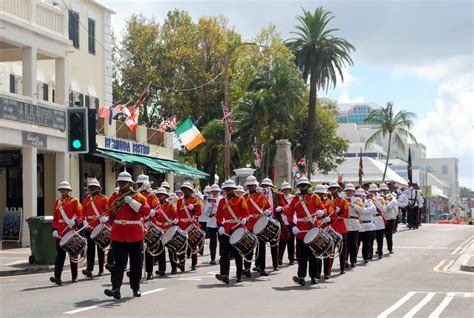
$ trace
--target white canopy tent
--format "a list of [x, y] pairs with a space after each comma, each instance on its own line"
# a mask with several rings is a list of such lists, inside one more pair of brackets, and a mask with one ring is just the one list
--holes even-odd
[[[357, 158], [348, 158], [337, 167], [336, 171], [332, 171], [327, 174], [318, 173], [313, 175], [311, 178], [311, 183], [320, 183], [334, 181], [338, 181], [338, 176], [342, 175], [343, 183], [351, 183], [358, 184], [359, 180], [359, 162], [360, 158], [356, 157]], [[384, 163], [378, 161], [368, 157], [362, 157], [363, 161], [363, 170], [364, 174], [362, 178], [363, 183], [381, 183], [385, 167]], [[388, 166], [384, 183], [393, 182], [399, 186], [407, 186], [407, 182], [399, 175]]]

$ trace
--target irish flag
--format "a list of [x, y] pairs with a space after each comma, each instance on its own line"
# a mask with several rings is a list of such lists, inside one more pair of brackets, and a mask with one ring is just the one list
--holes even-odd
[[205, 141], [204, 137], [200, 132], [194, 125], [190, 119], [188, 118], [176, 129], [176, 133], [179, 137], [182, 143], [186, 148], [189, 151], [193, 149]]

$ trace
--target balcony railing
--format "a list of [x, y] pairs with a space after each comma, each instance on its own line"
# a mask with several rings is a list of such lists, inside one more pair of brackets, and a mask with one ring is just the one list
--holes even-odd
[[66, 12], [60, 8], [38, 0], [0, 0], [0, 13], [6, 13], [26, 21], [34, 25], [36, 25], [58, 34], [64, 37], [67, 37], [66, 30], [67, 19]]

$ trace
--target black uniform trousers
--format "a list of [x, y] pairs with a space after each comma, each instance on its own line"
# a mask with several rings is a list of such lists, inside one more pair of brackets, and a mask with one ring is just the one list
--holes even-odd
[[[61, 277], [67, 252], [59, 246], [59, 240], [56, 240], [56, 244], [57, 256], [55, 261], [54, 276], [56, 278], [60, 279]], [[72, 278], [76, 278], [78, 273], [78, 267], [77, 263], [73, 262], [70, 256], [69, 255], [70, 260], [71, 274]]]
[[362, 255], [364, 260], [369, 260], [370, 258], [370, 245], [372, 241], [373, 243], [373, 232], [375, 231], [366, 231], [364, 232], [359, 232], [360, 237], [362, 245]]
[[341, 272], [345, 270], [346, 266], [346, 262], [348, 249], [347, 244], [347, 234], [345, 233], [340, 233], [340, 234], [342, 237], [342, 248], [340, 252], [339, 250], [339, 256], [340, 270]]
[[418, 227], [417, 223], [418, 211], [418, 207], [411, 207], [409, 206], [405, 209], [407, 209], [407, 219], [408, 227], [411, 228], [416, 228]]
[[316, 258], [316, 278], [320, 278], [322, 272], [322, 268], [324, 264], [324, 275], [326, 276], [330, 276], [332, 267], [333, 258], [328, 257], [323, 259]]
[[[383, 255], [383, 241], [385, 230], [386, 229], [382, 229], [378, 230], [375, 230], [374, 233], [374, 239], [377, 243], [377, 255]], [[371, 248], [371, 255], [373, 255], [373, 251]]]
[[396, 224], [396, 220], [387, 220], [387, 221], [384, 232], [386, 239], [387, 243], [387, 247], [389, 251], [393, 251], [393, 239], [394, 225]]
[[[166, 252], [164, 249], [162, 253], [161, 253], [157, 256], [158, 264], [158, 270], [162, 272], [165, 272], [166, 270]], [[170, 260], [170, 263], [172, 271], [175, 271], [177, 266], [176, 265], [176, 255], [170, 250], [168, 250], [168, 256]]]
[[217, 228], [207, 228], [210, 241], [209, 246], [210, 251], [211, 261], [213, 261], [216, 259], [217, 241]]
[[[311, 278], [315, 278], [317, 270], [317, 262], [316, 258], [312, 252], [306, 244], [304, 244], [304, 240], [302, 237], [301, 239], [297, 238], [296, 243], [298, 262], [298, 269], [297, 274], [299, 278], [305, 278], [308, 271]], [[307, 266], [309, 262], [309, 267]]]
[[178, 256], [179, 263], [183, 266], [184, 266], [186, 260], [186, 256], [189, 258], [190, 257], [191, 257], [192, 263], [192, 267], [196, 266], [197, 265], [198, 257], [196, 250], [195, 249], [197, 248], [192, 248], [192, 247], [188, 245], [188, 248], [186, 252], [186, 255], [184, 253], [183, 253], [179, 255]]
[[[229, 276], [230, 264], [230, 260], [232, 254], [235, 261], [237, 278], [241, 278], [243, 269], [243, 258], [233, 246], [229, 243], [229, 237], [225, 235], [220, 235], [220, 243], [222, 247], [221, 257], [219, 262], [220, 266], [220, 274], [224, 276]], [[254, 253], [250, 253], [251, 256]]]
[[153, 272], [154, 260], [155, 262], [154, 256], [153, 256], [147, 251], [145, 251], [145, 269], [147, 274], [152, 274]]
[[359, 241], [359, 231], [348, 231], [347, 236], [347, 246], [348, 254], [346, 257], [346, 259], [350, 258], [350, 263], [355, 265], [357, 261], [357, 257], [359, 245], [358, 239]]
[[142, 255], [143, 241], [133, 242], [124, 242], [112, 241], [112, 246], [115, 264], [111, 274], [112, 289], [120, 289], [121, 285], [122, 285], [124, 272], [127, 266], [128, 258], [130, 258], [130, 286], [132, 290], [136, 290], [140, 288], [140, 284], [142, 267]]
[[295, 258], [295, 236], [291, 232], [289, 239], [285, 241], [280, 235], [279, 248], [279, 260], [281, 263], [287, 246], [288, 248], [288, 258], [289, 262], [294, 262]]
[[87, 264], [86, 269], [91, 272], [92, 272], [94, 268], [95, 258], [95, 252], [97, 248], [98, 261], [99, 269], [99, 273], [102, 273], [104, 269], [104, 264], [105, 254], [103, 250], [96, 244], [90, 238], [92, 231], [85, 231], [85, 237], [86, 235], [88, 245], [87, 246]]
[[[258, 245], [257, 250], [255, 253], [256, 257], [255, 262], [255, 266], [261, 271], [265, 270], [266, 266], [266, 246], [265, 241], [261, 240], [263, 239], [258, 238]], [[250, 270], [253, 253], [250, 253], [245, 256], [246, 261], [245, 262], [245, 269]], [[222, 235], [221, 237], [221, 245], [222, 243]]]

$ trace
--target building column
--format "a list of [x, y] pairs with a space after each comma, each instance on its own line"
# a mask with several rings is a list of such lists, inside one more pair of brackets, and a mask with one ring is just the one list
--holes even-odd
[[166, 175], [166, 179], [165, 179], [168, 184], [169, 184], [171, 189], [169, 190], [172, 192], [174, 192], [174, 176], [175, 176], [173, 172], [171, 172]]
[[115, 174], [113, 161], [111, 160], [106, 159], [105, 162], [105, 174], [102, 186], [104, 189], [104, 194], [109, 195], [111, 195], [115, 187], [116, 181], [115, 183], [116, 178]]
[[33, 216], [37, 216], [37, 148], [22, 148], [22, 193], [23, 203], [22, 246], [26, 247], [30, 245], [29, 228], [25, 220]]
[[67, 106], [68, 100], [68, 85], [66, 61], [66, 58], [56, 58], [55, 61], [55, 103], [65, 105]]
[[[65, 152], [58, 152], [54, 155], [56, 156], [55, 165], [56, 163], [55, 178], [55, 189], [56, 191], [56, 186], [62, 181], [68, 180], [69, 178], [69, 154]], [[59, 192], [55, 191], [56, 195], [56, 199], [57, 199], [61, 198]]]
[[25, 47], [22, 51], [22, 77], [23, 85], [22, 87], [23, 91], [23, 95], [35, 98], [37, 98], [37, 93], [36, 88], [37, 82], [36, 77], [37, 79], [37, 65], [36, 61], [37, 57], [37, 51], [36, 47]]

